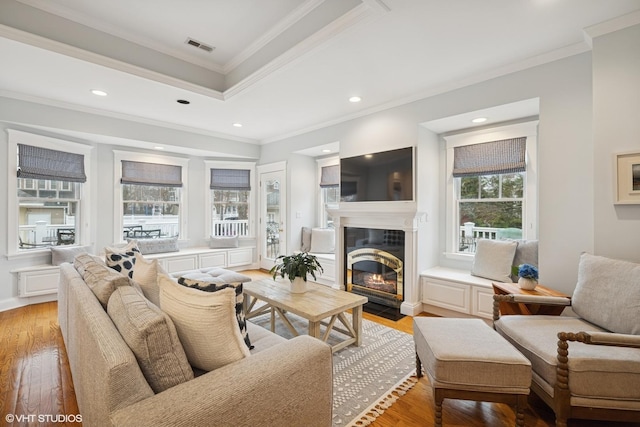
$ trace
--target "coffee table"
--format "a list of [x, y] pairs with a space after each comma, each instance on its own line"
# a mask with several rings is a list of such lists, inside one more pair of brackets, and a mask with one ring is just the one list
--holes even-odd
[[[250, 319], [267, 312], [271, 313], [271, 331], [275, 333], [275, 315], [277, 314], [294, 336], [299, 336], [298, 332], [287, 317], [286, 313], [293, 313], [309, 321], [308, 330], [309, 335], [327, 342], [332, 330], [339, 332], [348, 338], [332, 346], [333, 352], [352, 344], [360, 346], [362, 338], [362, 305], [367, 302], [369, 298], [352, 293], [334, 289], [316, 283], [308, 282], [309, 291], [301, 294], [291, 293], [289, 283], [267, 279], [243, 283], [243, 289], [246, 296], [244, 300], [246, 318]], [[346, 313], [350, 308], [352, 312], [352, 322], [348, 320]], [[262, 301], [267, 304], [254, 308], [258, 301]], [[327, 326], [323, 334], [321, 334], [321, 325]], [[335, 323], [339, 320], [343, 328]]]

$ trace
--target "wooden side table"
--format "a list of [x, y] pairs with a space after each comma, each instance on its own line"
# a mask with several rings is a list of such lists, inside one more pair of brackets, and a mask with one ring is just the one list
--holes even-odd
[[[514, 303], [500, 302], [500, 311], [501, 315], [559, 315], [563, 312], [565, 306], [550, 305], [544, 304], [518, 303]], [[492, 283], [495, 295], [505, 295], [509, 294], [562, 297], [570, 298], [570, 296], [538, 284], [534, 290], [525, 290], [520, 288], [517, 283], [500, 283]]]

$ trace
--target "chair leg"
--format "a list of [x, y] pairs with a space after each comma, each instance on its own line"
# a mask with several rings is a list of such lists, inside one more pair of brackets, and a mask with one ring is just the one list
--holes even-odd
[[422, 365], [421, 361], [417, 352], [416, 353], [416, 376], [417, 378], [421, 378], [423, 376], [422, 371]]
[[434, 392], [435, 407], [434, 418], [434, 427], [442, 427], [442, 407], [444, 398], [441, 393], [439, 389], [434, 388], [433, 392]]
[[528, 406], [527, 395], [519, 395], [517, 400], [516, 407], [516, 421], [515, 423], [516, 427], [525, 427], [525, 415], [524, 417], [525, 409]]

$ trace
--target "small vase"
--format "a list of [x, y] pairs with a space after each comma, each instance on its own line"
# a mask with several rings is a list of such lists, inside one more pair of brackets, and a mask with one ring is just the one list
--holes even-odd
[[291, 282], [291, 293], [295, 293], [298, 294], [307, 292], [308, 290], [307, 282], [301, 277], [297, 277], [292, 281]]
[[537, 285], [537, 281], [535, 279], [529, 278], [520, 277], [518, 280], [518, 284], [521, 289], [528, 290], [534, 290]]

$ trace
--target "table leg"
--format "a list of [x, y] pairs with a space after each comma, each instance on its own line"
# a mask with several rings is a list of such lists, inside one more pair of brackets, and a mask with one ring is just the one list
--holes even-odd
[[362, 320], [363, 306], [359, 305], [352, 309], [352, 325], [355, 332], [355, 346], [360, 346], [362, 342]]
[[271, 305], [270, 312], [270, 316], [271, 314], [270, 320], [271, 332], [275, 332], [275, 308], [272, 306]]
[[309, 321], [309, 335], [316, 338], [321, 338], [320, 335], [320, 328], [321, 322], [317, 321], [318, 322]]

